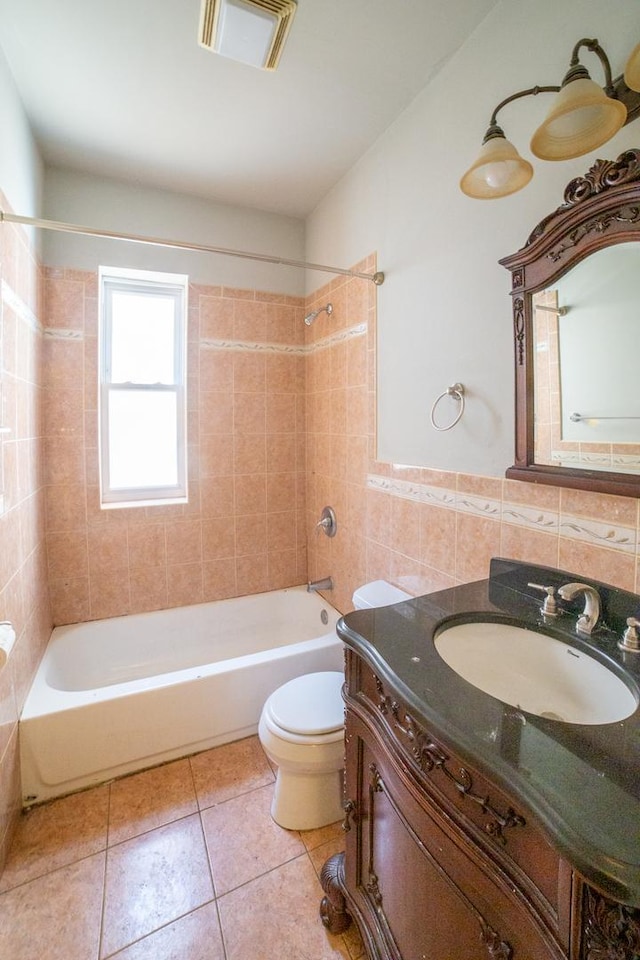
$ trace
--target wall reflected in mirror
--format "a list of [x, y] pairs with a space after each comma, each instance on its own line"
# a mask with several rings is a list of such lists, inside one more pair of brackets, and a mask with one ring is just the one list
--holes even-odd
[[535, 355], [534, 368], [534, 399], [535, 403], [534, 462], [541, 465], [640, 474], [640, 242], [626, 242], [596, 251], [577, 264], [556, 281], [553, 287], [534, 294], [532, 298]]

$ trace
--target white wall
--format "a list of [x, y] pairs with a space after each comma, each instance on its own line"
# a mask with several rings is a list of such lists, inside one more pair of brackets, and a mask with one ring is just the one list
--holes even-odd
[[0, 187], [14, 211], [27, 216], [39, 216], [42, 186], [42, 162], [28, 124], [10, 72], [2, 51], [0, 49], [0, 117], [2, 117], [2, 134], [0, 138]]
[[[183, 241], [300, 260], [304, 259], [304, 222], [297, 219], [156, 189], [69, 170], [47, 168], [45, 176], [45, 218], [119, 232]], [[47, 231], [44, 243], [44, 260], [47, 265], [93, 270], [100, 264], [187, 273], [194, 282], [250, 288], [299, 295], [304, 293], [304, 270], [215, 255], [191, 252]]]
[[[626, 56], [640, 38], [640, 4], [626, 0], [506, 0], [496, 6], [467, 42], [366, 155], [318, 206], [307, 222], [307, 259], [329, 263], [354, 263], [372, 251], [378, 251], [378, 266], [388, 277], [378, 292], [379, 357], [378, 454], [382, 460], [497, 476], [513, 463], [513, 357], [509, 275], [496, 261], [520, 248], [537, 222], [561, 203], [566, 182], [585, 173], [597, 155], [611, 159], [630, 146], [640, 146], [640, 120], [630, 125], [595, 154], [570, 162], [551, 164], [534, 160], [535, 178], [523, 192], [494, 202], [468, 200], [458, 189], [458, 179], [475, 158], [494, 106], [509, 94], [534, 85], [559, 84], [567, 68], [573, 46], [582, 36], [597, 37], [611, 58], [614, 76], [621, 74]], [[498, 117], [509, 137], [529, 159], [528, 141], [549, 107], [550, 95], [539, 95], [507, 106]], [[459, 425], [449, 432], [437, 433], [428, 422], [433, 399], [457, 380], [467, 389], [467, 409]], [[583, 60], [599, 83], [604, 83], [598, 57], [585, 51]], [[309, 289], [317, 283], [309, 276]]]

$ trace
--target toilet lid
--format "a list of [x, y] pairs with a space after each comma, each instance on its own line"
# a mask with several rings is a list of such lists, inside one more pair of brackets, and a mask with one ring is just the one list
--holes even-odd
[[275, 691], [268, 700], [267, 708], [271, 718], [279, 727], [292, 733], [310, 736], [331, 733], [344, 727], [344, 706], [341, 695], [341, 690], [345, 675], [339, 672], [321, 672], [301, 676], [286, 683]]

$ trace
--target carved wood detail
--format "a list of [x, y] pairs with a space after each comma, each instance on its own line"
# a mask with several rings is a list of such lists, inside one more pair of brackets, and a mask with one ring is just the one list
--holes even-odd
[[513, 304], [514, 332], [518, 361], [518, 365], [522, 366], [524, 362], [526, 333], [525, 330], [524, 301], [519, 297], [514, 299]]
[[583, 956], [584, 960], [637, 960], [640, 956], [640, 909], [613, 902], [590, 888], [585, 887], [584, 904], [585, 915], [584, 919]]
[[501, 940], [499, 934], [490, 928], [484, 928], [481, 935], [481, 941], [486, 948], [488, 957], [497, 960], [510, 960], [513, 956], [513, 950], [510, 944], [506, 941]]
[[522, 270], [514, 270], [512, 277], [512, 289], [518, 289], [523, 286], [524, 280], [524, 274]]
[[564, 203], [539, 223], [528, 237], [525, 246], [528, 246], [544, 234], [548, 225], [564, 212], [577, 205], [620, 185], [640, 180], [640, 150], [632, 149], [621, 154], [615, 161], [597, 160], [584, 176], [572, 179], [565, 189]]
[[366, 888], [378, 909], [382, 904], [382, 895], [379, 884], [379, 879], [374, 868], [374, 852], [375, 814], [374, 795], [378, 792], [383, 792], [384, 788], [384, 784], [375, 764], [371, 764], [370, 769], [371, 777], [369, 785], [369, 852], [368, 871], [369, 877]]
[[320, 906], [320, 914], [323, 925], [333, 934], [343, 933], [351, 924], [351, 918], [346, 909], [346, 902], [343, 894], [344, 884], [344, 854], [340, 853], [333, 856], [324, 863], [320, 876], [320, 882], [325, 894]]
[[489, 818], [484, 825], [485, 832], [504, 845], [507, 841], [503, 829], [526, 825], [525, 819], [510, 807], [504, 812], [500, 812], [492, 803], [488, 795], [484, 796], [473, 791], [473, 779], [464, 767], [460, 767], [456, 775], [447, 768], [449, 758], [432, 739], [429, 735], [400, 705], [396, 700], [386, 694], [382, 683], [376, 675], [375, 681], [379, 699], [378, 707], [382, 714], [393, 717], [395, 729], [406, 738], [411, 755], [424, 774], [439, 772], [453, 784], [460, 795], [478, 805], [484, 814], [488, 814]]
[[564, 198], [567, 205], [577, 204], [586, 200], [613, 187], [640, 179], [640, 150], [632, 149], [621, 154], [615, 161], [597, 160], [585, 176], [576, 178], [570, 182], [565, 190]]
[[605, 214], [588, 221], [569, 233], [564, 241], [547, 253], [547, 258], [554, 263], [560, 261], [566, 252], [577, 246], [587, 236], [592, 233], [603, 234], [615, 223], [636, 223], [640, 221], [640, 206], [628, 206]]

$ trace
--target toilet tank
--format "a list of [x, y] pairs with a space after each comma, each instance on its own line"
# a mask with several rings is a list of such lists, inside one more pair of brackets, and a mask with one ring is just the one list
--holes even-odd
[[383, 580], [378, 580], [364, 584], [354, 591], [352, 599], [355, 609], [362, 609], [382, 607], [410, 599], [411, 595]]

